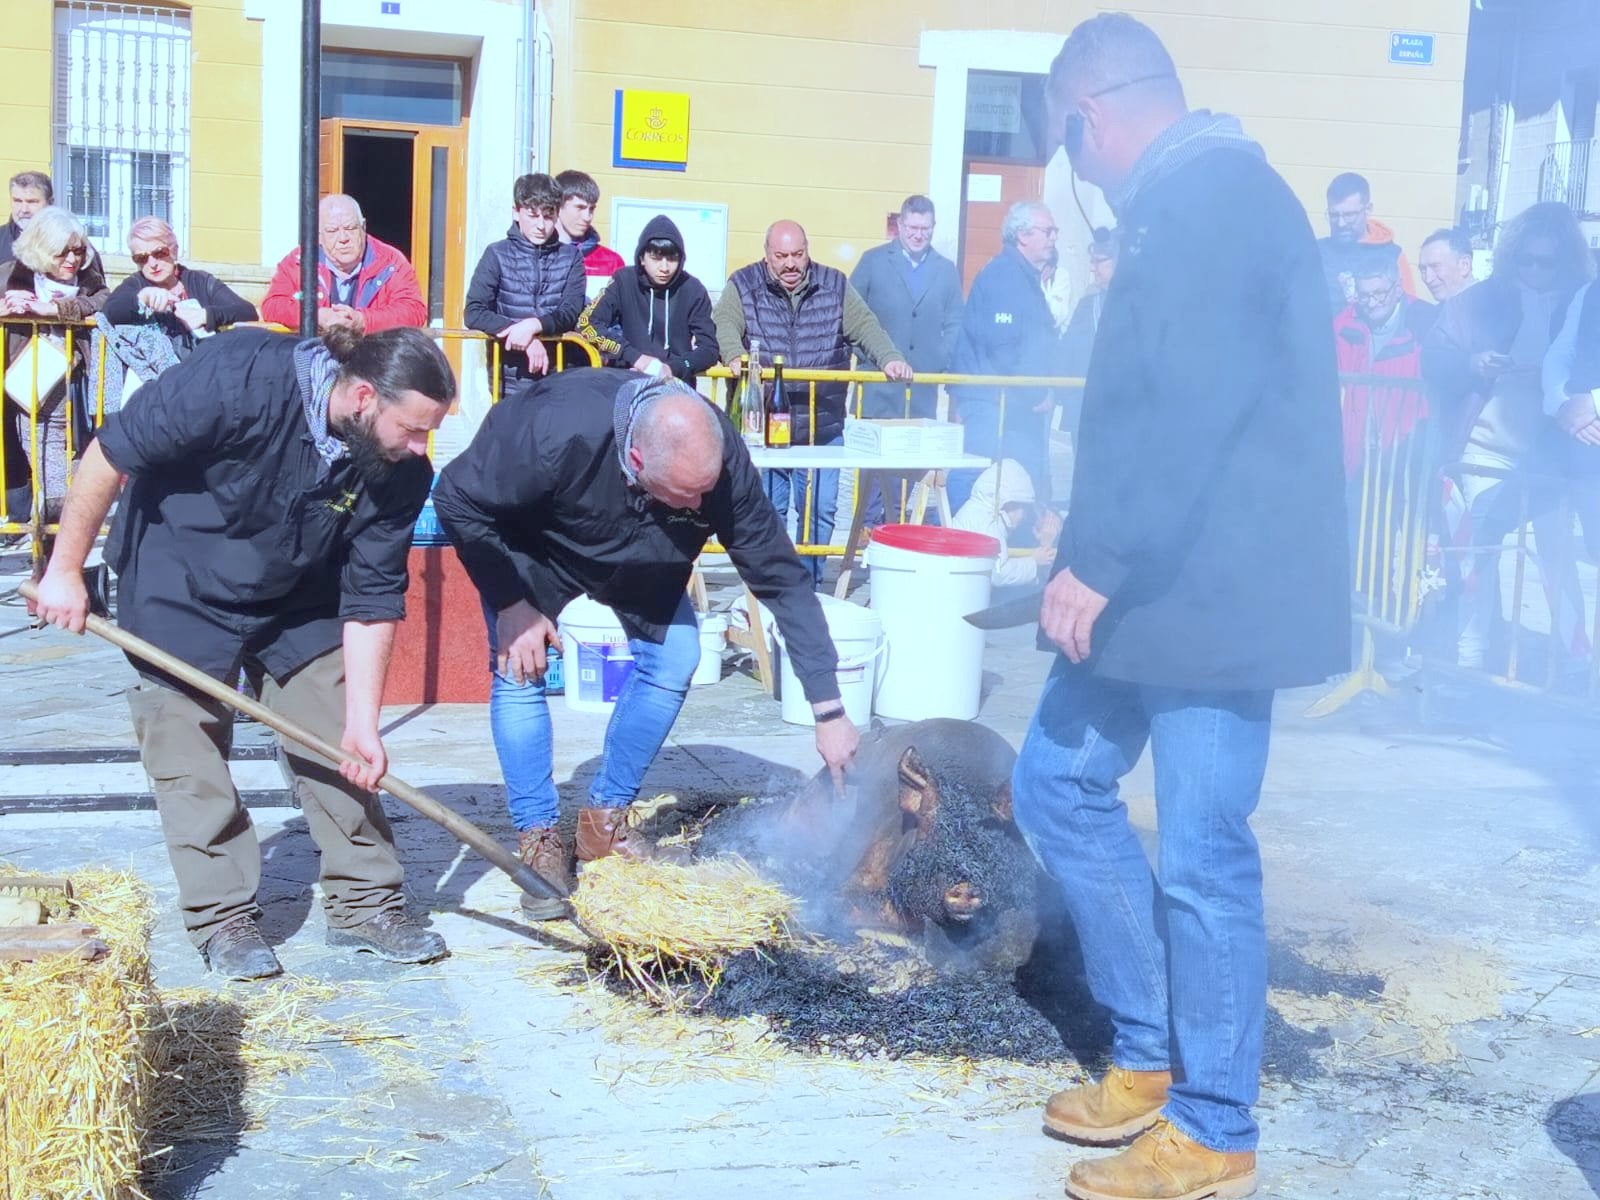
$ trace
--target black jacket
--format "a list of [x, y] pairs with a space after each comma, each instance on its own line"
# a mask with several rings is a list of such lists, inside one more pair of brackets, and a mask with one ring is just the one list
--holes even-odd
[[[951, 371], [962, 374], [997, 375], [1055, 375], [1064, 373], [1063, 347], [1041, 285], [1040, 273], [1013, 247], [1008, 247], [981, 269], [972, 283], [951, 363]], [[958, 409], [962, 400], [998, 403], [999, 387], [963, 385], [949, 389]], [[1024, 393], [1031, 406], [1039, 393]]]
[[403, 617], [411, 533], [433, 478], [427, 459], [410, 457], [377, 486], [363, 481], [347, 458], [327, 468], [311, 440], [294, 363], [295, 337], [258, 330], [236, 330], [203, 342], [191, 357], [144, 384], [120, 411], [109, 415], [97, 438], [108, 461], [128, 475], [105, 556], [119, 576], [119, 621], [124, 627], [225, 681], [234, 681], [244, 653], [255, 654], [278, 680], [341, 643], [343, 620], [384, 621]]
[[[205, 310], [207, 328], [213, 332], [235, 323], [256, 321], [260, 318], [255, 307], [210, 273], [187, 267], [179, 267], [180, 278], [188, 297], [200, 303]], [[148, 284], [143, 275], [136, 272], [126, 278], [112, 291], [103, 311], [108, 320], [117, 325], [157, 324], [166, 332], [181, 357], [191, 352], [196, 340], [188, 326], [173, 313], [141, 313], [137, 296]]]
[[[538, 316], [542, 326], [542, 336], [563, 334], [574, 330], [585, 303], [585, 279], [583, 257], [577, 245], [562, 243], [555, 237], [536, 246], [513, 223], [505, 237], [486, 248], [472, 276], [464, 303], [464, 324], [493, 337], [522, 319]], [[524, 353], [501, 350], [501, 397], [533, 377]], [[492, 347], [485, 358], [492, 367]]]
[[[669, 218], [661, 214], [651, 219], [641, 233], [632, 266], [619, 270], [579, 318], [578, 333], [598, 347], [609, 363], [629, 368], [643, 354], [663, 361], [676, 377], [692, 384], [698, 374], [718, 362], [718, 346], [710, 299], [704, 284], [686, 271], [687, 262], [681, 233]], [[678, 272], [663, 289], [654, 287], [641, 264], [647, 242], [664, 238], [676, 245], [682, 258]]]
[[686, 589], [694, 560], [712, 535], [722, 544], [753, 593], [774, 612], [806, 696], [812, 702], [837, 698], [836, 656], [809, 572], [794, 552], [741, 439], [723, 417], [723, 474], [698, 511], [668, 509], [628, 483], [618, 456], [614, 412], [618, 388], [641, 377], [632, 371], [599, 369], [549, 375], [491, 410], [469, 447], [442, 470], [433, 498], [436, 514], [488, 607], [499, 611], [523, 599], [552, 618], [581, 593], [613, 608], [630, 635], [660, 641]]
[[1126, 240], [1104, 307], [1086, 385], [1070, 511], [1058, 562], [1111, 602], [1094, 629], [1088, 670], [1107, 678], [1188, 690], [1262, 690], [1316, 683], [1348, 666], [1348, 572], [1340, 449], [1340, 399], [1320, 256], [1304, 211], [1284, 181], [1263, 160], [1239, 150], [1213, 149], [1144, 186], [1121, 217]]

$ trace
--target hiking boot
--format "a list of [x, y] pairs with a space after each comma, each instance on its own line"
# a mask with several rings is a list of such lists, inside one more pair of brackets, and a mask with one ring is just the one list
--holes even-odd
[[[518, 835], [518, 858], [538, 875], [561, 891], [570, 894], [574, 886], [570, 864], [571, 854], [555, 826], [521, 830]], [[542, 898], [523, 893], [520, 900], [523, 915], [532, 920], [552, 920], [566, 915], [566, 904], [560, 899]]]
[[1118, 1142], [1141, 1132], [1156, 1123], [1172, 1080], [1171, 1071], [1135, 1071], [1113, 1066], [1100, 1080], [1055, 1093], [1047, 1103], [1043, 1121], [1048, 1129], [1071, 1139], [1092, 1144], [1108, 1144]]
[[264, 940], [254, 919], [248, 916], [239, 916], [223, 924], [201, 945], [200, 952], [210, 970], [232, 980], [248, 981], [268, 978], [283, 974], [283, 969], [270, 946]]
[[1255, 1152], [1217, 1152], [1189, 1138], [1163, 1119], [1116, 1156], [1073, 1164], [1066, 1186], [1067, 1195], [1078, 1200], [1234, 1200], [1252, 1195], [1256, 1190]]
[[364, 923], [348, 928], [328, 927], [326, 941], [328, 945], [349, 947], [374, 954], [387, 961], [402, 963], [426, 963], [443, 957], [449, 952], [443, 938], [412, 921], [402, 909], [387, 909]]
[[576, 858], [579, 863], [586, 863], [615, 854], [631, 860], [646, 860], [658, 857], [657, 847], [646, 837], [628, 823], [630, 809], [626, 806], [611, 807], [586, 807], [579, 811], [576, 829]]

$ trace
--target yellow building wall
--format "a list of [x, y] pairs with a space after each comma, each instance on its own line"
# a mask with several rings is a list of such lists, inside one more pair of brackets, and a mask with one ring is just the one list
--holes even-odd
[[217, 263], [255, 263], [260, 256], [261, 161], [261, 26], [243, 17], [243, 0], [195, 0], [191, 8], [192, 47], [190, 230], [186, 254], [193, 259]]
[[[7, 80], [0, 101], [0, 180], [8, 179], [21, 170], [50, 170], [52, 151], [51, 121], [53, 0], [5, 0], [3, 21], [4, 37], [0, 41], [0, 79]], [[3, 213], [9, 218], [9, 206]]]
[[[1452, 220], [1468, 5], [1453, 0], [1130, 0], [1124, 5], [1062, 0], [884, 2], [757, 0], [553, 0], [542, 7], [556, 43], [551, 169], [576, 167], [594, 174], [604, 194], [599, 217], [605, 235], [609, 194], [720, 202], [729, 205], [729, 267], [760, 257], [762, 232], [773, 219], [792, 216], [807, 227], [815, 257], [845, 267], [883, 236], [885, 216], [909, 193], [928, 190], [935, 72], [918, 64], [922, 30], [1017, 30], [1066, 32], [1095, 10], [1131, 10], [1159, 32], [1174, 55], [1193, 105], [1237, 113], [1305, 203], [1319, 235], [1326, 233], [1324, 187], [1339, 171], [1359, 170], [1372, 181], [1376, 216], [1390, 224], [1413, 256], [1422, 236]], [[613, 96], [617, 87], [686, 91], [692, 96], [689, 168], [682, 173], [611, 168]], [[1424, 68], [1388, 65], [1388, 39], [1394, 29], [1435, 34], [1436, 65]]]

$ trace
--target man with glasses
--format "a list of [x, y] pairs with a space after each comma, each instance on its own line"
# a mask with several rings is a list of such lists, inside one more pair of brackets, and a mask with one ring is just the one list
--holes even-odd
[[[952, 360], [952, 371], [962, 374], [1039, 376], [1064, 373], [1064, 348], [1045, 294], [1043, 276], [1056, 265], [1057, 226], [1050, 209], [1038, 201], [1013, 203], [1002, 223], [1003, 250], [975, 276]], [[1007, 390], [987, 385], [960, 385], [950, 388], [952, 402], [963, 425], [966, 451], [994, 458], [1011, 458], [1023, 464], [1040, 499], [1050, 498], [1049, 435], [1055, 397], [1037, 388]], [[958, 509], [968, 500], [980, 472], [951, 472], [947, 488], [952, 509]]]
[[1380, 246], [1396, 261], [1396, 274], [1406, 295], [1415, 299], [1416, 293], [1411, 268], [1388, 226], [1373, 219], [1370, 186], [1365, 177], [1348, 171], [1335, 177], [1326, 192], [1329, 236], [1319, 241], [1331, 312], [1337, 314], [1354, 301], [1354, 270], [1366, 255], [1366, 246]]
[[[901, 204], [893, 240], [865, 251], [849, 280], [916, 372], [947, 371], [960, 328], [963, 306], [961, 281], [954, 264], [930, 245], [936, 222], [933, 202], [924, 195], [911, 195]], [[869, 384], [862, 391], [862, 415], [868, 418], [935, 417], [939, 390], [933, 385]], [[883, 496], [875, 486], [867, 500], [866, 521], [875, 526], [885, 517]]]
[[[399, 249], [369, 234], [359, 204], [349, 195], [337, 194], [322, 198], [318, 209], [319, 229], [317, 321], [319, 334], [339, 326], [369, 334], [396, 327], [421, 327], [427, 323], [427, 311], [413, 266]], [[262, 319], [297, 331], [299, 327], [300, 251], [298, 246], [280, 261], [260, 307]]]
[[[1043, 1116], [1048, 1129], [1076, 1141], [1107, 1145], [1141, 1134], [1124, 1152], [1073, 1166], [1067, 1194], [1090, 1200], [1155, 1200], [1246, 1196], [1255, 1191], [1256, 1119], [1267, 988], [1261, 861], [1249, 820], [1261, 794], [1275, 689], [1316, 683], [1348, 666], [1348, 579], [1340, 469], [1338, 385], [1315, 239], [1300, 202], [1233, 117], [1189, 109], [1171, 57], [1154, 32], [1127, 14], [1101, 14], [1081, 24], [1067, 39], [1046, 80], [1046, 102], [1075, 174], [1104, 191], [1124, 238], [1087, 374], [1069, 516], [1040, 612], [1041, 646], [1059, 650], [1013, 772], [1014, 817], [1031, 850], [1058, 883], [1078, 935], [1091, 991], [1112, 1017], [1111, 1069], [1103, 1079], [1052, 1095]], [[1117, 789], [1148, 746], [1153, 753], [1159, 872], [1153, 870]]]

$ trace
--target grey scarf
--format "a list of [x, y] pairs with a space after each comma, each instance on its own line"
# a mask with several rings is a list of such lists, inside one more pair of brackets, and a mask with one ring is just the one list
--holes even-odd
[[1202, 109], [1191, 112], [1176, 122], [1154, 140], [1139, 159], [1127, 179], [1118, 187], [1107, 192], [1107, 201], [1120, 220], [1142, 190], [1214, 149], [1229, 148], [1252, 154], [1264, 160], [1266, 155], [1260, 145], [1245, 135], [1237, 118]]
[[338, 363], [320, 339], [309, 339], [299, 343], [294, 350], [295, 367], [302, 398], [306, 422], [320, 456], [329, 467], [348, 454], [345, 444], [328, 430], [328, 416], [331, 391], [337, 375]]

